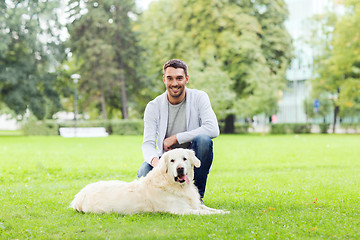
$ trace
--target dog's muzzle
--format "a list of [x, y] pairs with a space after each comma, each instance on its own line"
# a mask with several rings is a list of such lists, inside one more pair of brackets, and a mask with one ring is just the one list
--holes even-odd
[[190, 182], [187, 176], [184, 171], [184, 168], [182, 167], [177, 167], [176, 172], [177, 170], [177, 177], [174, 178], [175, 181], [181, 183], [187, 182], [189, 184]]

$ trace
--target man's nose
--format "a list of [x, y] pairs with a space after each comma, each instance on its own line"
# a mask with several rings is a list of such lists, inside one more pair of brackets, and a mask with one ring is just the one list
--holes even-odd
[[172, 83], [173, 86], [175, 86], [179, 85], [178, 81], [176, 80], [175, 79]]

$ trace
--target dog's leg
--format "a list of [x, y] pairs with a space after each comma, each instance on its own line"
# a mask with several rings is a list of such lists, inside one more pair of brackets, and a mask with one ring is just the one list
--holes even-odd
[[204, 205], [201, 205], [201, 209], [205, 210], [210, 211], [215, 214], [223, 214], [230, 213], [230, 211], [221, 210], [208, 207]]
[[205, 209], [189, 209], [185, 210], [175, 211], [170, 212], [170, 213], [180, 215], [192, 215], [190, 214], [197, 215], [204, 215], [217, 214], [221, 214], [230, 213], [222, 210], [210, 209], [212, 208], [207, 209], [203, 208]]

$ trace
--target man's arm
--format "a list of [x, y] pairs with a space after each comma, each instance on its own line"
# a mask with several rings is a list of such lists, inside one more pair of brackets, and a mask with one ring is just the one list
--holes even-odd
[[190, 142], [198, 135], [203, 134], [209, 136], [210, 138], [214, 138], [218, 136], [220, 132], [216, 116], [211, 106], [210, 100], [208, 96], [205, 92], [201, 92], [197, 99], [195, 101], [198, 107], [198, 113], [199, 121], [201, 122], [201, 126], [195, 129], [185, 132], [176, 134], [177, 142], [180, 144], [188, 142]]
[[152, 167], [156, 167], [159, 163], [159, 158], [155, 157], [151, 160], [150, 166], [151, 164]]
[[171, 150], [173, 145], [177, 143], [177, 139], [176, 135], [174, 135], [169, 137], [165, 139], [164, 140], [163, 145], [164, 151], [168, 151]]
[[[150, 102], [146, 107], [144, 114], [144, 128], [143, 141], [142, 148], [143, 156], [145, 161], [152, 165], [152, 162], [154, 158], [158, 158], [158, 152], [156, 147], [157, 133], [157, 125], [158, 125], [156, 106], [155, 102]], [[154, 164], [157, 161], [155, 160]]]

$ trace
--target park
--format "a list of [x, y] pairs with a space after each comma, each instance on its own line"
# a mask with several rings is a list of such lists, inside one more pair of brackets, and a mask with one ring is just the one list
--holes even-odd
[[[0, 3], [0, 239], [360, 239], [360, 59], [359, 31], [360, 2], [356, 0], [236, 0], [45, 0], [37, 1], [5, 0]], [[193, 149], [206, 138], [206, 158], [200, 165], [210, 167], [204, 198], [194, 187], [194, 202], [230, 213], [209, 215], [178, 215], [163, 211], [101, 214], [77, 212], [69, 206], [76, 194], [88, 184], [100, 181], [119, 180], [129, 182], [138, 179], [138, 170], [156, 166], [164, 153], [175, 146]], [[192, 183], [184, 173], [172, 176], [173, 180], [187, 184]]]

